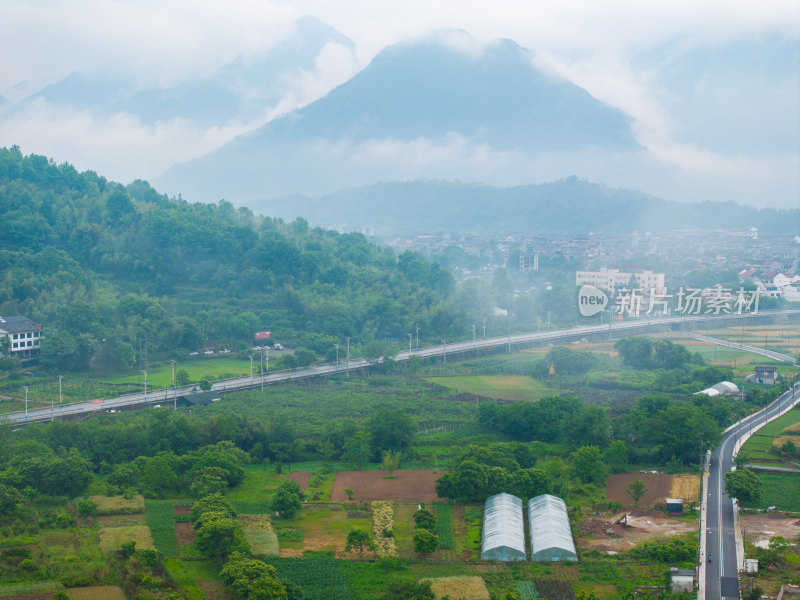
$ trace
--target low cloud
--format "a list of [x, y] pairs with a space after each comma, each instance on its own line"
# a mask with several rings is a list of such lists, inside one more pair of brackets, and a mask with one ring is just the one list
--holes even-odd
[[50, 105], [45, 100], [37, 100], [9, 119], [0, 120], [0, 145], [19, 145], [23, 152], [41, 154], [52, 158], [58, 162], [68, 162], [80, 170], [93, 170], [110, 179], [126, 183], [136, 179], [151, 179], [172, 164], [199, 157], [217, 148], [234, 137], [251, 129], [252, 125], [233, 123], [220, 127], [201, 129], [189, 121], [177, 119], [145, 126], [136, 116], [121, 114], [105, 117], [95, 115], [87, 111], [76, 111]]

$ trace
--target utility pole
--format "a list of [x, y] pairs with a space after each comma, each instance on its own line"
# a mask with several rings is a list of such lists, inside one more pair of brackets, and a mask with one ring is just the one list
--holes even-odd
[[473, 349], [476, 353], [476, 326], [473, 322], [472, 326], [473, 338]]
[[483, 337], [486, 338], [486, 318], [483, 318]]
[[145, 370], [140, 371], [144, 374], [144, 400], [145, 406], [147, 403], [147, 374], [146, 370]]
[[409, 343], [409, 359], [412, 349], [412, 343], [413, 335], [410, 333], [408, 333]]
[[511, 353], [511, 340], [510, 319], [510, 310], [507, 311], [508, 331], [508, 353]]
[[[263, 393], [264, 377], [264, 352], [265, 346], [260, 344], [259, 348], [260, 352], [260, 366], [261, 386], [261, 390]], [[268, 346], [267, 348], [267, 361], [268, 359]]]
[[28, 417], [28, 386], [23, 386], [25, 391], [25, 419], [27, 423]]
[[250, 369], [249, 380], [251, 384], [252, 382], [252, 376], [253, 370], [252, 372], [253, 366], [253, 354], [251, 353], [249, 355], [250, 365]]
[[171, 360], [172, 370], [172, 376], [173, 398], [173, 406], [175, 413], [177, 410], [176, 386], [176, 369], [175, 371], [176, 364], [176, 360]]
[[419, 331], [420, 329], [417, 325], [416, 330], [416, 349], [419, 350]]
[[59, 406], [62, 407], [62, 383], [63, 375], [58, 375], [59, 381]]
[[338, 344], [334, 344], [336, 352], [336, 364], [338, 370], [339, 362], [339, 344], [337, 343]]
[[444, 364], [446, 364], [447, 352], [446, 342], [446, 338], [444, 338], [443, 341], [443, 360]]
[[350, 336], [345, 339], [347, 340], [346, 357], [346, 377], [350, 378], [349, 377], [349, 372], [350, 350]]

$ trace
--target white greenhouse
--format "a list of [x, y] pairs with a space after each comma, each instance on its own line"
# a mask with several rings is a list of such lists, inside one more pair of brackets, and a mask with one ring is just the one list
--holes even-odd
[[511, 561], [522, 561], [526, 560], [524, 533], [523, 502], [518, 497], [505, 493], [501, 493], [488, 497], [485, 503], [482, 536], [482, 546], [481, 559], [486, 560]]
[[570, 527], [566, 506], [563, 500], [551, 495], [545, 494], [529, 499], [528, 504], [528, 514], [530, 529], [531, 560], [540, 562], [563, 561], [578, 561]]

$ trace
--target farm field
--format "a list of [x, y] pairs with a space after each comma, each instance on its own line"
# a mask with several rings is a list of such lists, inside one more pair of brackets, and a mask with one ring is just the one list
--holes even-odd
[[756, 472], [763, 484], [762, 495], [756, 507], [765, 510], [771, 506], [775, 506], [780, 511], [800, 513], [800, 495], [798, 491], [800, 474], [794, 473], [778, 473], [758, 470]]
[[459, 376], [424, 377], [425, 381], [443, 386], [456, 392], [464, 392], [479, 395], [484, 397], [510, 401], [533, 401], [545, 396], [559, 393], [558, 389], [548, 387], [532, 377], [519, 375], [506, 375], [474, 376], [467, 375]]
[[625, 506], [631, 507], [634, 503], [632, 497], [627, 493], [628, 485], [637, 479], [644, 483], [646, 490], [638, 504], [642, 506], [651, 506], [663, 503], [666, 498], [677, 497], [683, 498], [685, 506], [692, 500], [696, 501], [699, 497], [700, 483], [699, 477], [695, 475], [678, 475], [643, 473], [623, 473], [610, 476], [606, 484], [606, 498], [616, 501]]
[[779, 447], [787, 439], [791, 439], [800, 446], [800, 409], [795, 408], [768, 423], [756, 431], [745, 443], [739, 451], [739, 455], [745, 458], [748, 463], [797, 468], [793, 463], [770, 451], [776, 446], [776, 439]]
[[351, 488], [354, 492], [353, 499], [361, 501], [367, 501], [391, 499], [396, 500], [409, 500], [432, 504], [441, 500], [435, 493], [435, 481], [442, 475], [443, 471], [413, 470], [400, 470], [395, 472], [395, 478], [387, 478], [384, 471], [341, 471], [336, 474], [331, 495], [331, 501], [341, 503], [347, 500], [345, 489]]

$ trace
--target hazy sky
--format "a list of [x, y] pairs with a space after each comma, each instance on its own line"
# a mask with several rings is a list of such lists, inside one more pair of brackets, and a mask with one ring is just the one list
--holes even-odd
[[[800, 3], [795, 0], [602, 0], [495, 0], [491, 2], [395, 0], [304, 0], [289, 2], [262, 0], [169, 0], [11, 0], [0, 3], [0, 95], [15, 102], [76, 70], [86, 75], [132, 80], [142, 87], [165, 87], [207, 74], [238, 57], [267, 52], [290, 36], [295, 19], [310, 13], [355, 41], [357, 54], [333, 53], [318, 62], [317, 71], [304, 78], [280, 108], [289, 109], [316, 98], [364, 67], [380, 49], [397, 41], [445, 28], [460, 28], [470, 33], [478, 45], [503, 36], [533, 50], [540, 66], [553, 69], [588, 89], [593, 95], [632, 114], [638, 138], [662, 161], [713, 183], [713, 177], [728, 177], [725, 189], [738, 187], [729, 177], [753, 176], [755, 182], [785, 181], [776, 195], [778, 205], [800, 204], [800, 178], [797, 152], [783, 153], [776, 160], [743, 154], [727, 155], [676, 138], [675, 117], [657, 86], [660, 74], [637, 70], [631, 59], [635, 54], [677, 41], [690, 45], [714, 45], [778, 33], [796, 38], [800, 29]], [[254, 124], [236, 122], [206, 129], [180, 120], [144, 125], [130, 115], [99, 116], [83, 110], [66, 113], [40, 103], [9, 120], [0, 118], [0, 145], [19, 144], [24, 152], [44, 154], [122, 181], [155, 177], [174, 163], [206, 154]], [[773, 113], [784, 109], [797, 92], [789, 89]]]

